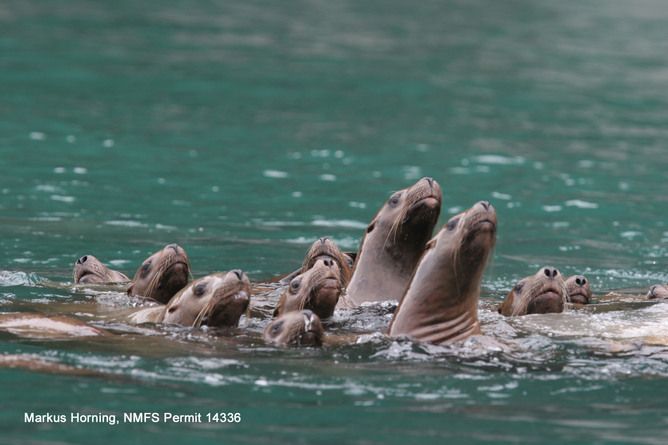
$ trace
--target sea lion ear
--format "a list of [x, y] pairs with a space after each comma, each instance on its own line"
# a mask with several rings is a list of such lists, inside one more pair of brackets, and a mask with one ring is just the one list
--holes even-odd
[[128, 288], [127, 291], [127, 295], [133, 295], [133, 289], [135, 284], [133, 281]]
[[424, 250], [426, 251], [431, 249], [435, 247], [437, 241], [436, 238], [433, 238], [426, 244]]

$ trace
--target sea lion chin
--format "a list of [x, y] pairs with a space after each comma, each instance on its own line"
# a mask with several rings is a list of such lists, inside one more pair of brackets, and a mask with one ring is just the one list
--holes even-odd
[[127, 276], [120, 272], [111, 269], [106, 266], [98, 259], [92, 255], [85, 255], [76, 260], [74, 265], [73, 276], [73, 282], [76, 284], [112, 284], [129, 282], [130, 280]]
[[409, 188], [394, 193], [380, 209], [367, 228], [356, 257], [352, 275], [345, 298], [341, 300], [341, 307], [354, 307], [366, 302], [393, 300], [399, 300], [405, 291], [426, 244], [430, 238], [440, 213], [442, 194], [439, 184], [431, 178], [422, 178]]
[[187, 284], [190, 277], [190, 263], [185, 250], [176, 244], [170, 244], [146, 259], [138, 269], [127, 291], [129, 295], [142, 297], [154, 300], [164, 304], [168, 302], [173, 296]]
[[427, 245], [426, 249], [417, 266], [414, 274], [389, 326], [389, 336], [407, 336], [418, 341], [439, 344], [452, 343], [480, 333], [477, 311], [482, 275], [495, 244], [497, 220], [494, 207], [484, 201], [478, 203], [466, 211], [452, 218]]
[[318, 347], [322, 345], [324, 333], [324, 329], [318, 316], [309, 310], [296, 311], [288, 312], [271, 321], [264, 330], [263, 337], [266, 343], [278, 346], [305, 346]]
[[535, 275], [526, 277], [519, 281], [509, 293], [499, 308], [499, 313], [506, 316], [514, 316], [532, 314], [557, 313], [563, 312], [564, 306], [568, 297], [568, 290], [561, 274], [556, 268], [550, 267], [545, 267], [540, 269]]

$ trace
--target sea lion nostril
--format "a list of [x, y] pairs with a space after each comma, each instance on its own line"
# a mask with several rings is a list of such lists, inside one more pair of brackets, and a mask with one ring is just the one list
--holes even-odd
[[426, 180], [430, 187], [433, 187], [434, 179], [431, 177], [425, 177], [424, 179]]
[[239, 269], [234, 269], [236, 270], [232, 270], [232, 271], [237, 277], [240, 281], [242, 279], [243, 271]]
[[556, 278], [559, 272], [558, 271], [556, 268], [547, 267], [543, 269], [545, 275], [549, 278]]
[[326, 266], [331, 267], [335, 264], [334, 263], [332, 259], [324, 259], [323, 261]]
[[575, 281], [577, 285], [582, 286], [584, 286], [586, 283], [586, 279], [583, 277], [576, 277]]
[[328, 238], [326, 237], [321, 237], [323, 238], [319, 238], [319, 240], [321, 244], [325, 244]]
[[480, 203], [485, 210], [489, 210], [490, 204], [490, 202], [488, 201], [480, 201]]
[[82, 264], [86, 262], [88, 258], [87, 255], [85, 255], [80, 258], [79, 258], [77, 262], [78, 264]]

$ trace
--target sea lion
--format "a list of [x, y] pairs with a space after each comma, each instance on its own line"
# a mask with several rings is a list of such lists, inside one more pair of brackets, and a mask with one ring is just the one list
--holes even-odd
[[309, 310], [296, 311], [288, 312], [271, 321], [264, 330], [263, 337], [267, 343], [279, 346], [321, 346], [324, 334], [324, 330], [318, 316]]
[[408, 336], [417, 341], [443, 344], [455, 342], [480, 333], [480, 327], [477, 310], [482, 276], [496, 240], [497, 217], [494, 207], [484, 200], [451, 219], [427, 245], [408, 287], [394, 315], [389, 327], [389, 336]]
[[125, 274], [111, 269], [106, 266], [98, 259], [92, 255], [84, 255], [75, 262], [73, 273], [73, 279], [75, 284], [112, 284], [129, 282], [130, 280]]
[[29, 338], [43, 338], [54, 339], [76, 337], [99, 336], [108, 334], [104, 331], [88, 325], [84, 322], [75, 318], [60, 315], [54, 316], [35, 313], [4, 313], [0, 314], [0, 330], [5, 331], [17, 336]]
[[247, 310], [250, 300], [250, 282], [246, 274], [240, 270], [212, 274], [193, 281], [180, 291], [164, 306], [158, 306], [140, 310], [130, 316], [130, 321], [134, 323], [157, 323], [174, 324], [192, 327], [200, 327], [205, 325], [211, 327], [232, 327], [237, 326], [240, 318]]
[[128, 295], [144, 297], [165, 304], [180, 290], [187, 284], [190, 276], [190, 264], [186, 252], [176, 244], [170, 244], [146, 259], [138, 269], [127, 291]]
[[668, 284], [664, 284], [662, 285], [653, 285], [650, 289], [647, 295], [647, 299], [668, 299]]
[[440, 212], [442, 193], [439, 184], [431, 178], [423, 178], [408, 188], [394, 193], [380, 209], [367, 228], [359, 248], [350, 282], [347, 287], [347, 295], [340, 300], [342, 307], [354, 307], [366, 302], [393, 300], [399, 300], [404, 293], [426, 244], [431, 237]]
[[316, 260], [314, 264], [303, 273], [293, 278], [283, 291], [274, 312], [275, 317], [279, 316], [286, 312], [310, 309], [322, 319], [330, 317], [333, 313], [342, 290], [341, 272], [338, 263], [329, 256], [324, 256]]
[[519, 281], [509, 293], [499, 308], [499, 313], [506, 316], [513, 316], [530, 314], [553, 313], [559, 313], [563, 311], [568, 295], [568, 290], [561, 274], [556, 268], [550, 267], [545, 267], [540, 269], [535, 275], [527, 277]]
[[581, 275], [576, 275], [568, 278], [565, 282], [568, 291], [567, 300], [568, 302], [572, 303], [585, 305], [590, 303], [592, 297], [592, 293], [589, 282], [585, 276]]

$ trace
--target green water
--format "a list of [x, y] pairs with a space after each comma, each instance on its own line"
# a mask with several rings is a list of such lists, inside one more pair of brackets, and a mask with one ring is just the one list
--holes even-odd
[[[439, 180], [444, 192], [442, 219], [486, 198], [498, 208], [499, 234], [494, 259], [486, 271], [480, 314], [484, 332], [513, 344], [512, 352], [479, 352], [474, 346], [438, 348], [374, 337], [359, 344], [312, 350], [277, 350], [263, 346], [254, 321], [233, 338], [169, 330], [149, 336], [122, 330], [113, 340], [28, 340], [0, 333], [0, 352], [30, 354], [106, 375], [102, 377], [79, 377], [0, 369], [0, 443], [166, 443], [500, 443], [665, 444], [668, 427], [668, 347], [643, 344], [643, 336], [668, 337], [668, 306], [664, 303], [507, 321], [493, 311], [515, 281], [549, 263], [566, 274], [586, 273], [597, 295], [616, 288], [645, 288], [668, 279], [668, 184], [668, 8], [663, 1], [496, 2], [304, 1], [258, 2], [4, 0], [0, 6], [0, 268], [0, 311], [74, 304], [88, 309], [92, 295], [49, 283], [68, 283], [75, 258], [91, 253], [130, 275], [145, 256], [174, 241], [188, 250], [195, 276], [242, 267], [255, 281], [296, 268], [312, 239], [328, 234], [347, 250], [355, 250], [363, 229], [388, 194], [428, 174]], [[23, 412], [241, 412], [240, 424], [24, 425]], [[347, 322], [382, 328], [389, 318], [381, 312]], [[625, 344], [620, 353], [606, 350], [608, 340]]]

